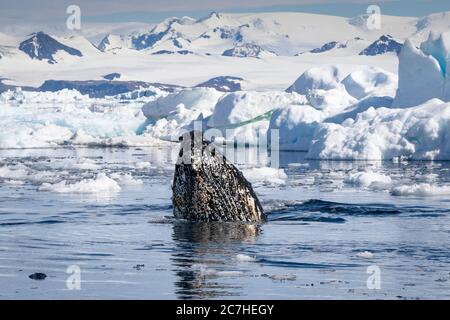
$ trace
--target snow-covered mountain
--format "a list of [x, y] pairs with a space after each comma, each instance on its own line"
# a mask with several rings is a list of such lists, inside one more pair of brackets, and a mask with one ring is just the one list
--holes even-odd
[[197, 85], [196, 86], [196, 87], [200, 87], [213, 88], [221, 92], [231, 92], [240, 91], [244, 88], [242, 88], [242, 84], [244, 83], [244, 79], [240, 78], [241, 77], [227, 76], [222, 76], [218, 77], [215, 77]]
[[[397, 57], [381, 54], [392, 51], [398, 52], [405, 39], [410, 38], [412, 43], [417, 46], [427, 38], [430, 30], [442, 31], [449, 28], [449, 12], [431, 15], [422, 18], [382, 16], [382, 27], [379, 31], [367, 29], [367, 15], [351, 18], [290, 12], [268, 13], [247, 13], [243, 14], [213, 13], [201, 19], [195, 19], [187, 17], [166, 19], [143, 33], [141, 26], [137, 33], [129, 26], [102, 27], [94, 32], [92, 27], [68, 36], [56, 36], [50, 33], [38, 32], [30, 37], [19, 39], [0, 33], [0, 76], [8, 79], [7, 84], [38, 87], [46, 80], [101, 80], [105, 74], [120, 72], [122, 81], [160, 82], [186, 86], [192, 86], [212, 78], [232, 74], [247, 80], [251, 88], [284, 89], [303, 71], [326, 58], [331, 63], [371, 64], [393, 72], [397, 69]], [[128, 34], [122, 34], [123, 30], [130, 30]], [[91, 44], [94, 37], [98, 44]], [[110, 33], [117, 29], [118, 34]], [[99, 38], [103, 29], [105, 34]]]
[[223, 56], [236, 57], [251, 57], [260, 58], [264, 56], [271, 55], [277, 55], [271, 51], [265, 50], [260, 46], [254, 43], [242, 43], [244, 44], [239, 44], [237, 45], [233, 48], [226, 50], [222, 53]]
[[30, 58], [40, 60], [47, 60], [49, 64], [57, 63], [57, 59], [56, 54], [60, 52], [64, 52], [69, 55], [81, 57], [83, 56], [82, 52], [77, 49], [67, 46], [59, 42], [50, 36], [42, 32], [38, 32], [31, 35], [31, 37], [24, 41], [20, 43], [19, 48], [22, 51], [27, 54]]
[[315, 48], [309, 51], [311, 53], [320, 53], [324, 52], [329, 51], [336, 48], [338, 49], [342, 48], [346, 48], [346, 44], [335, 41], [332, 41], [325, 44], [319, 48]]
[[[349, 19], [338, 17], [299, 13], [270, 13], [248, 14], [224, 14], [215, 12], [204, 18], [196, 20], [188, 17], [167, 19], [153, 28], [147, 33], [132, 37], [132, 47], [137, 50], [149, 50], [153, 52], [165, 50], [169, 51], [188, 50], [197, 53], [205, 53], [222, 54], [224, 51], [252, 44], [259, 46], [263, 50], [281, 55], [294, 55], [300, 52], [313, 49], [324, 43], [333, 41], [345, 43], [350, 35], [373, 41], [382, 35], [381, 31], [375, 30], [367, 30], [364, 23], [364, 18], [357, 24], [354, 19]], [[400, 38], [413, 34], [416, 30], [417, 19], [413, 18], [391, 17], [386, 17], [386, 25], [383, 30], [388, 31]]]
[[371, 56], [382, 54], [389, 52], [394, 52], [398, 54], [399, 54], [402, 48], [402, 43], [398, 42], [391, 37], [393, 36], [387, 35], [383, 35], [369, 46], [362, 51], [361, 50], [360, 55], [364, 55]]
[[[366, 41], [381, 49], [372, 48], [366, 53], [370, 54], [383, 51], [381, 46], [387, 42], [386, 46], [396, 46], [395, 41], [402, 43], [406, 38], [417, 37], [417, 44], [426, 39], [431, 29], [441, 32], [449, 28], [450, 13], [448, 12], [418, 18], [382, 16], [382, 29], [370, 31], [367, 27], [367, 16], [348, 18], [302, 13], [278, 13], [232, 14], [218, 13], [214, 12], [204, 18], [198, 19], [187, 17], [167, 19], [151, 28], [147, 33], [124, 35], [106, 34], [96, 47], [103, 52], [119, 53], [134, 50], [160, 54], [187, 53], [222, 55], [241, 56], [254, 56], [253, 51], [270, 52], [283, 56], [291, 56], [303, 52], [319, 53], [346, 47], [349, 39], [358, 39]], [[53, 57], [58, 50], [74, 56], [83, 56], [84, 52], [80, 48], [71, 46], [55, 37], [42, 32], [37, 32], [20, 44], [20, 49], [33, 59], [47, 60], [51, 63], [57, 62]], [[11, 45], [14, 41], [6, 35], [0, 34], [0, 46]]]
[[100, 51], [105, 52], [115, 52], [123, 49], [127, 49], [131, 48], [131, 37], [127, 36], [114, 35], [108, 34], [108, 35], [104, 37], [98, 45], [97, 47]]

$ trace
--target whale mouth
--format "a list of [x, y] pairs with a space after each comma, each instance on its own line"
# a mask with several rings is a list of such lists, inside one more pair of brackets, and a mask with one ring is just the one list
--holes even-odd
[[174, 217], [195, 221], [234, 221], [257, 222], [265, 220], [265, 216], [261, 205], [251, 185], [237, 168], [218, 150], [214, 144], [204, 138], [203, 133], [198, 131], [192, 131], [183, 135], [178, 158], [175, 167], [174, 179], [172, 188], [173, 194]]

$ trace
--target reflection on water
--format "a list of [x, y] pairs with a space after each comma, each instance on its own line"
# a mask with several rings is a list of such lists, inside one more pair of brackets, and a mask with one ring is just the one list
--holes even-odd
[[176, 248], [172, 256], [174, 271], [178, 279], [175, 283], [177, 296], [181, 299], [197, 299], [204, 298], [209, 299], [227, 296], [239, 296], [243, 288], [235, 283], [231, 284], [216, 279], [221, 275], [236, 276], [240, 275], [223, 269], [227, 267], [225, 263], [244, 247], [255, 242], [260, 232], [260, 226], [256, 224], [239, 223], [199, 222], [175, 221], [173, 227], [173, 237]]

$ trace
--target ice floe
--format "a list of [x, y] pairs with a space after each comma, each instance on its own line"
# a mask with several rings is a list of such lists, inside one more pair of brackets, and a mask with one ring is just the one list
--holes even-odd
[[402, 185], [392, 188], [391, 193], [394, 196], [443, 196], [450, 195], [450, 186], [441, 186], [435, 185], [428, 183], [421, 183], [423, 184]]
[[362, 252], [358, 252], [356, 255], [357, 257], [362, 258], [373, 258], [374, 254], [372, 252], [368, 251], [364, 251]]
[[99, 173], [95, 178], [89, 179], [84, 179], [80, 181], [72, 183], [71, 182], [63, 181], [54, 184], [50, 183], [44, 183], [39, 187], [38, 191], [46, 191], [60, 193], [79, 193], [83, 194], [102, 193], [114, 193], [119, 192], [121, 188], [118, 182], [113, 179], [109, 177], [104, 173]]
[[137, 179], [132, 176], [131, 174], [126, 173], [124, 174], [114, 173], [110, 175], [110, 179], [111, 178], [119, 183], [119, 185], [124, 186], [139, 186], [143, 185], [143, 181], [141, 179]]
[[388, 176], [384, 175], [384, 174], [371, 171], [363, 171], [361, 172], [351, 173], [345, 181], [350, 184], [356, 186], [367, 188], [386, 188], [390, 186], [393, 180]]
[[281, 185], [285, 184], [288, 177], [287, 176], [283, 169], [279, 169], [268, 167], [261, 167], [259, 168], [246, 169], [242, 171], [244, 175], [250, 182], [257, 184], [274, 185]]

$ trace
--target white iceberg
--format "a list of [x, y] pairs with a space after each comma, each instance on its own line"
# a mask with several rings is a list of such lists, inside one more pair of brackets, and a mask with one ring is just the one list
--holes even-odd
[[271, 115], [273, 111], [279, 108], [283, 108], [293, 104], [304, 104], [306, 101], [305, 97], [295, 93], [291, 93], [271, 91], [265, 92], [247, 91], [249, 92], [239, 92], [229, 93], [219, 100], [212, 115], [207, 123], [208, 126], [219, 129], [228, 141], [236, 141], [241, 144], [258, 144], [258, 141], [265, 141]]
[[145, 116], [149, 119], [155, 122], [148, 125], [144, 132], [150, 136], [169, 141], [178, 141], [178, 137], [191, 128], [193, 120], [201, 120], [211, 115], [217, 102], [224, 94], [212, 88], [193, 88], [182, 90], [176, 93], [170, 94], [145, 104], [142, 109]]
[[318, 123], [327, 122], [341, 124], [346, 127], [351, 124], [358, 114], [365, 111], [371, 107], [390, 107], [397, 88], [396, 81], [396, 76], [379, 68], [369, 67], [359, 67], [350, 73], [339, 66], [325, 66], [310, 69], [304, 72], [300, 78], [287, 90], [292, 91], [297, 91], [305, 95], [306, 103], [301, 106], [290, 106], [276, 110], [272, 115], [268, 130], [279, 129], [279, 149], [286, 150], [308, 151], [311, 146]]
[[405, 157], [417, 160], [443, 160], [450, 159], [450, 145], [447, 138], [450, 134], [450, 103], [444, 103], [440, 100], [434, 99], [415, 107], [399, 109], [380, 108], [376, 109], [371, 108], [357, 115], [356, 119], [342, 124], [328, 123], [321, 123], [317, 127], [307, 158], [312, 159], [358, 160], [390, 160], [396, 157]]
[[[269, 130], [273, 129], [278, 130], [279, 140], [279, 149], [283, 150], [300, 151], [308, 151], [317, 126], [323, 119], [323, 113], [312, 107], [307, 105], [293, 105], [288, 107], [276, 110], [272, 115], [270, 121]], [[269, 133], [269, 139], [272, 139], [271, 135]]]
[[185, 109], [196, 111], [198, 116], [202, 112], [205, 118], [210, 115], [220, 97], [224, 94], [212, 88], [197, 87], [199, 88], [188, 88], [168, 95], [147, 103], [143, 106], [142, 111], [147, 118], [158, 119], [168, 116], [176, 112], [179, 105], [183, 105]]
[[289, 93], [274, 91], [259, 92], [255, 91], [242, 91], [228, 94], [218, 101], [213, 113], [208, 123], [209, 126], [219, 128], [242, 123], [254, 119], [278, 108], [284, 107], [293, 104], [304, 104], [306, 101], [304, 97], [295, 93]]
[[259, 184], [270, 185], [276, 185], [274, 186], [283, 185], [286, 183], [288, 177], [283, 169], [279, 169], [270, 167], [258, 167], [260, 168], [244, 169], [243, 172], [244, 176], [251, 182], [257, 185]]
[[407, 39], [399, 56], [399, 77], [398, 90], [393, 105], [397, 107], [411, 107], [425, 102], [433, 98], [438, 98], [444, 101], [450, 101], [450, 72], [447, 65], [449, 60], [450, 48], [450, 32], [446, 32], [439, 35], [431, 33], [428, 39], [420, 45], [420, 49], [417, 48]]

